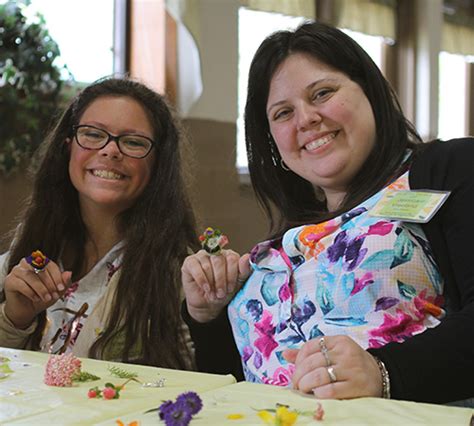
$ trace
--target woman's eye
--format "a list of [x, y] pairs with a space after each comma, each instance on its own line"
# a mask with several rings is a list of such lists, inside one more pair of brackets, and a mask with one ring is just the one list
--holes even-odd
[[282, 119], [286, 117], [290, 114], [291, 111], [287, 109], [283, 110], [281, 110], [276, 112], [273, 117], [273, 120], [277, 120]]
[[316, 101], [318, 100], [322, 100], [328, 97], [334, 90], [326, 88], [322, 89], [321, 89], [313, 93], [312, 100]]

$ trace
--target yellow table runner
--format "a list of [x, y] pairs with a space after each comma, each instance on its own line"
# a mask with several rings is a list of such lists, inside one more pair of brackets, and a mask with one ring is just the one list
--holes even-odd
[[[43, 353], [0, 348], [0, 355], [11, 360], [8, 364], [13, 372], [7, 377], [0, 380], [0, 425], [21, 424], [33, 425], [54, 424], [93, 424], [109, 420], [111, 424], [115, 424], [115, 420], [131, 412], [142, 412], [160, 405], [162, 400], [173, 399], [180, 393], [190, 390], [200, 393], [234, 383], [236, 379], [230, 375], [216, 375], [118, 363], [112, 363], [89, 359], [82, 359], [82, 370], [101, 377], [99, 381], [81, 383], [72, 387], [51, 387], [43, 383], [44, 368], [49, 355]], [[117, 400], [88, 399], [87, 394], [88, 389], [95, 386], [103, 387], [107, 381], [119, 385], [126, 380], [111, 376], [107, 367], [112, 365], [120, 367], [132, 372], [138, 373], [138, 378], [144, 382], [149, 382], [161, 378], [165, 378], [165, 386], [161, 388], [144, 388], [136, 382], [129, 382]], [[158, 421], [155, 413], [152, 417], [157, 425]]]
[[[289, 405], [291, 410], [312, 411], [317, 407], [315, 399], [288, 389], [242, 382], [237, 384], [233, 377], [172, 370], [83, 359], [83, 370], [101, 376], [101, 381], [84, 383], [70, 388], [49, 387], [43, 383], [44, 366], [47, 359], [47, 354], [0, 348], [0, 355], [12, 359], [10, 365], [14, 373], [0, 381], [0, 425], [36, 424], [87, 424], [116, 425], [117, 418], [126, 423], [136, 421], [141, 425], [153, 425], [164, 424], [158, 420], [156, 412], [145, 414], [146, 410], [156, 407], [164, 400], [173, 399], [181, 392], [193, 390], [203, 398], [204, 409], [193, 418], [191, 425], [263, 425], [257, 414], [258, 409], [274, 408], [276, 403]], [[300, 415], [295, 425], [335, 425], [469, 425], [474, 411], [470, 409], [372, 398], [361, 398], [354, 400], [340, 401], [334, 400], [320, 401], [325, 411], [323, 423], [313, 420], [310, 416]], [[160, 378], [166, 378], [165, 388], [142, 388], [138, 383], [128, 383], [118, 400], [87, 399], [87, 390], [96, 385], [101, 387], [107, 380], [120, 385], [124, 380], [111, 377], [107, 369], [109, 365], [118, 366], [138, 373], [141, 380], [150, 381]], [[227, 419], [228, 414], [239, 414], [244, 416], [237, 420]]]

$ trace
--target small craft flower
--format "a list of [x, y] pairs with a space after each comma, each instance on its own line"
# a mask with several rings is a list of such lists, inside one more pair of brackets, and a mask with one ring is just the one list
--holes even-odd
[[105, 387], [102, 392], [103, 398], [106, 399], [113, 399], [119, 396], [117, 392], [116, 389], [115, 389], [111, 387]]
[[316, 410], [314, 412], [313, 419], [319, 421], [323, 420], [323, 418], [325, 413], [321, 403], [320, 404], [318, 401]]
[[119, 419], [115, 421], [118, 426], [139, 426], [139, 422], [137, 421], [133, 421], [129, 423], [126, 424]]
[[88, 398], [96, 398], [98, 396], [98, 392], [94, 389], [89, 389], [88, 394]]
[[70, 353], [71, 354], [50, 355], [46, 365], [44, 379], [44, 383], [50, 386], [56, 386], [65, 387], [72, 386], [74, 375], [80, 372], [81, 368], [81, 361]]
[[203, 248], [207, 253], [215, 255], [220, 254], [223, 247], [227, 245], [229, 241], [227, 237], [218, 229], [214, 229], [209, 226], [199, 238], [200, 241]]
[[181, 402], [176, 402], [167, 406], [167, 408], [163, 414], [163, 419], [166, 425], [167, 426], [187, 426], [190, 422], [192, 418], [192, 414], [188, 410], [187, 406]]
[[232, 420], [238, 420], [244, 418], [244, 415], [239, 413], [232, 413], [234, 414], [229, 414], [227, 417], [227, 419]]
[[175, 401], [168, 400], [163, 402], [158, 409], [159, 418], [165, 422], [166, 426], [187, 426], [195, 414], [196, 414], [201, 410], [203, 405], [200, 397], [194, 392], [186, 392], [179, 395]]
[[34, 250], [26, 259], [27, 262], [35, 268], [40, 270], [44, 268], [47, 264], [49, 262], [49, 258], [48, 258], [39, 250]]
[[281, 405], [277, 407], [275, 416], [266, 410], [262, 410], [258, 412], [258, 416], [268, 425], [283, 426], [291, 426], [295, 424], [299, 414], [295, 411], [290, 410], [285, 406]]
[[192, 415], [196, 414], [201, 410], [203, 405], [202, 402], [201, 398], [194, 392], [190, 391], [191, 392], [187, 392], [180, 394], [177, 398], [176, 402], [178, 403], [182, 403]]

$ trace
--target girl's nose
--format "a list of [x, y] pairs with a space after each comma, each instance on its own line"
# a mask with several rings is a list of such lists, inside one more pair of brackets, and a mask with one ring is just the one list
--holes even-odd
[[103, 156], [110, 157], [115, 159], [122, 158], [123, 155], [119, 149], [117, 140], [110, 140], [103, 148], [99, 150], [99, 154]]

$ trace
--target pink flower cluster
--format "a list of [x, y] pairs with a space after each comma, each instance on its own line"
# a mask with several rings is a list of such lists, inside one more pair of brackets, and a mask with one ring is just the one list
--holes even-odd
[[44, 383], [50, 386], [68, 387], [73, 385], [73, 377], [76, 373], [80, 373], [81, 367], [81, 361], [70, 353], [68, 354], [54, 355], [50, 355], [46, 366], [44, 378]]

